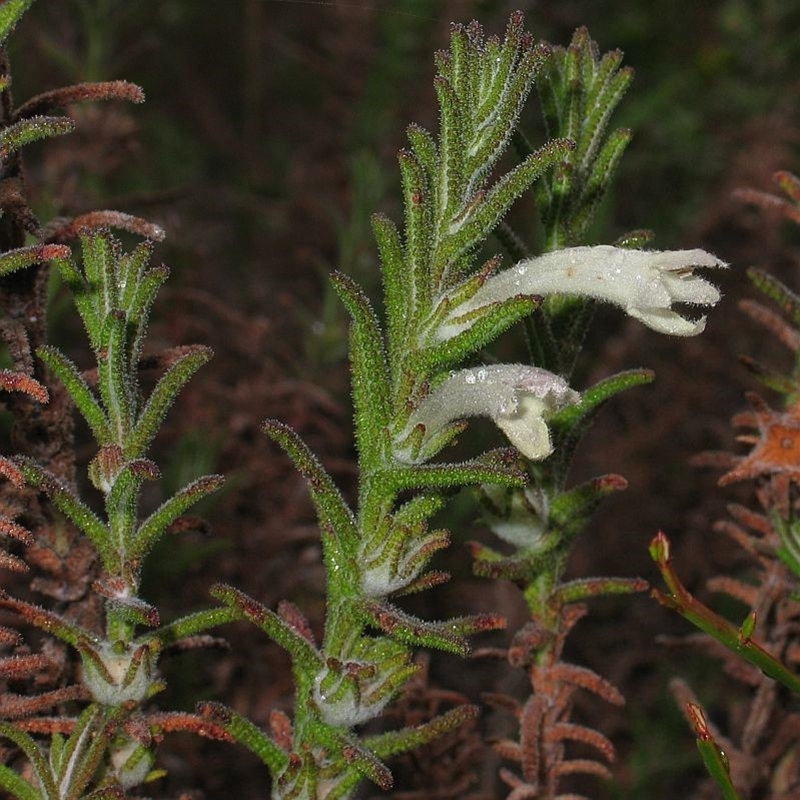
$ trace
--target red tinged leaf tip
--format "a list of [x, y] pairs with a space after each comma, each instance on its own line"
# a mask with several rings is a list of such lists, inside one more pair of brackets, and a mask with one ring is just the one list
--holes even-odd
[[705, 741], [712, 739], [703, 710], [700, 706], [689, 701], [686, 705], [686, 709], [688, 716], [698, 738]]
[[652, 559], [660, 566], [665, 566], [671, 557], [670, 550], [671, 544], [669, 540], [663, 532], [659, 531], [659, 533], [652, 539], [649, 547], [649, 551]]

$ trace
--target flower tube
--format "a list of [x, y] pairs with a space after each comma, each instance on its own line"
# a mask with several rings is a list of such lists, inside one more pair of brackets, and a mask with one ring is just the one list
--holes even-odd
[[[414, 412], [398, 441], [402, 442], [414, 430], [423, 425], [426, 439], [434, 435], [451, 423], [466, 417], [483, 416], [491, 418], [520, 452], [531, 460], [544, 460], [552, 451], [552, 444], [545, 417], [550, 413], [580, 401], [580, 395], [569, 387], [564, 379], [544, 369], [520, 364], [499, 364], [455, 371], [428, 395]], [[405, 454], [402, 446], [394, 451], [402, 459]]]
[[672, 309], [673, 303], [707, 306], [716, 304], [721, 296], [717, 286], [694, 274], [695, 267], [726, 267], [725, 263], [704, 250], [652, 251], [634, 250], [605, 245], [568, 248], [523, 261], [489, 278], [468, 300], [454, 308], [437, 332], [439, 341], [447, 340], [472, 326], [476, 310], [521, 295], [546, 295], [559, 294], [587, 297], [613, 303], [655, 331], [671, 335], [688, 336], [699, 334], [705, 327], [705, 315], [696, 320], [688, 319]]

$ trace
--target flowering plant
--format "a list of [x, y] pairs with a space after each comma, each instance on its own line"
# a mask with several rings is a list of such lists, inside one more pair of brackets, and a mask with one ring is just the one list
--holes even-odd
[[[284, 600], [274, 611], [230, 584], [217, 584], [210, 590], [219, 605], [165, 624], [141, 588], [151, 549], [170, 532], [200, 523], [183, 515], [223, 483], [217, 474], [191, 480], [145, 515], [139, 510], [144, 485], [159, 481], [160, 471], [148, 454], [169, 409], [192, 375], [212, 357], [208, 347], [188, 346], [144, 356], [149, 316], [168, 271], [150, 262], [161, 229], [117, 212], [95, 212], [43, 228], [10, 188], [0, 198], [13, 230], [0, 255], [0, 279], [31, 269], [35, 285], [5, 283], [3, 303], [34, 329], [0, 328], [15, 364], [0, 373], [0, 386], [24, 400], [10, 407], [24, 430], [22, 452], [0, 459], [9, 498], [0, 531], [12, 541], [0, 564], [22, 572], [29, 564], [15, 552], [44, 541], [66, 556], [50, 580], [31, 583], [54, 600], [48, 609], [0, 591], [0, 606], [59, 641], [74, 657], [65, 684], [28, 702], [4, 693], [0, 736], [28, 761], [22, 771], [0, 764], [0, 788], [20, 800], [118, 800], [160, 776], [155, 753], [165, 732], [182, 729], [244, 745], [268, 767], [275, 800], [352, 798], [365, 778], [384, 790], [394, 785], [387, 760], [452, 731], [479, 713], [466, 702], [423, 722], [380, 733], [370, 727], [420, 672], [419, 647], [467, 656], [474, 635], [506, 626], [500, 614], [486, 613], [430, 621], [405, 610], [402, 598], [448, 581], [448, 572], [428, 566], [452, 539], [437, 517], [455, 491], [471, 487], [480, 499], [485, 521], [501, 540], [501, 549], [472, 544], [477, 575], [513, 581], [522, 591], [531, 617], [503, 653], [513, 667], [526, 669], [533, 693], [523, 702], [496, 694], [491, 700], [520, 719], [519, 742], [507, 737], [495, 743], [500, 756], [521, 766], [500, 771], [513, 799], [562, 797], [560, 778], [578, 772], [607, 774], [603, 760], [567, 757], [566, 744], [577, 739], [610, 761], [614, 749], [605, 737], [571, 721], [572, 695], [584, 688], [615, 704], [623, 696], [600, 675], [563, 660], [565, 640], [593, 595], [642, 591], [645, 582], [627, 577], [563, 581], [567, 555], [600, 499], [626, 485], [620, 475], [602, 475], [576, 487], [567, 486], [568, 460], [599, 407], [619, 392], [651, 380], [645, 369], [613, 375], [590, 387], [573, 386], [573, 367], [595, 301], [610, 302], [657, 332], [687, 337], [702, 332], [706, 318], [688, 319], [676, 304], [711, 307], [721, 299], [718, 289], [694, 270], [724, 265], [704, 250], [649, 251], [636, 236], [617, 246], [584, 244], [589, 221], [631, 136], [626, 129], [606, 133], [607, 122], [632, 78], [616, 52], [603, 55], [583, 28], [566, 49], [535, 42], [515, 12], [502, 37], [486, 36], [478, 23], [453, 26], [449, 51], [437, 54], [435, 84], [441, 123], [438, 137], [413, 124], [399, 157], [405, 212], [401, 227], [381, 213], [372, 218], [384, 278], [381, 315], [356, 280], [337, 271], [331, 283], [350, 316], [350, 353], [359, 487], [350, 502], [296, 431], [274, 419], [262, 425], [306, 479], [319, 520], [326, 577], [326, 619], [317, 633], [298, 606]], [[247, 619], [290, 654], [296, 695], [292, 716], [275, 710], [267, 731], [223, 702], [202, 702], [196, 714], [160, 711], [153, 704], [165, 685], [158, 664], [165, 648], [206, 644], [208, 627]], [[6, 181], [21, 181], [17, 151], [31, 141], [69, 132], [69, 119], [40, 115], [47, 107], [89, 98], [143, 100], [138, 88], [117, 82], [48, 93], [0, 119], [0, 152]], [[46, 343], [42, 287], [51, 264], [71, 296], [88, 338], [93, 364], [82, 370], [61, 350]], [[66, 461], [53, 454], [72, 447], [71, 429], [56, 427], [75, 407], [96, 443], [86, 474], [100, 501], [84, 498], [73, 452]], [[535, 195], [545, 237], [541, 255], [525, 252], [505, 217], [525, 193]], [[480, 416], [491, 418], [501, 433], [496, 447], [458, 458], [449, 447]], [[506, 362], [490, 351], [497, 338], [517, 327], [527, 329], [531, 363]], [[520, 121], [536, 84], [550, 138], [531, 149]], [[0, 45], [32, 1], [10, 0], [0, 5]], [[43, 659], [20, 653], [2, 663], [13, 679], [43, 667]], [[63, 399], [45, 427], [29, 404]], [[495, 237], [509, 245], [512, 265], [484, 252]], [[127, 250], [110, 229], [118, 227], [145, 239]], [[81, 586], [66, 588], [71, 559], [80, 560]], [[86, 598], [91, 614], [63, 614], [60, 607]], [[162, 375], [148, 392], [139, 371], [159, 367]], [[14, 631], [0, 628], [0, 641], [16, 650], [22, 643]], [[517, 164], [506, 168], [511, 142], [523, 153]], [[79, 239], [81, 259], [66, 245]], [[26, 232], [38, 243], [23, 247]]]

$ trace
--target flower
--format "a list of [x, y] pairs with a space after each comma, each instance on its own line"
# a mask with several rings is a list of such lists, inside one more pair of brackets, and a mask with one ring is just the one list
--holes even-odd
[[[486, 416], [491, 418], [520, 452], [531, 460], [543, 460], [553, 451], [545, 416], [549, 413], [580, 401], [580, 395], [569, 387], [564, 379], [544, 369], [520, 364], [499, 364], [455, 371], [427, 396], [413, 413], [402, 435], [398, 437], [398, 443], [407, 440], [412, 431], [423, 425], [426, 440], [438, 433], [451, 423], [465, 417]], [[411, 460], [401, 446], [394, 451], [402, 460]]]
[[569, 248], [519, 262], [513, 267], [489, 278], [468, 300], [454, 308], [437, 332], [438, 340], [446, 340], [471, 327], [479, 309], [521, 295], [549, 295], [558, 293], [593, 298], [617, 304], [629, 314], [654, 330], [670, 335], [689, 336], [699, 334], [705, 327], [705, 315], [697, 320], [687, 319], [672, 309], [673, 302], [708, 306], [716, 304], [721, 296], [716, 286], [694, 274], [694, 267], [724, 267], [728, 265], [702, 249], [670, 251], [644, 251], [601, 245]]

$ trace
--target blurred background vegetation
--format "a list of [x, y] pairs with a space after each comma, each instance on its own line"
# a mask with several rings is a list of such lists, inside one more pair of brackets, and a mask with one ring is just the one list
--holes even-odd
[[[376, 209], [400, 218], [396, 153], [412, 120], [434, 129], [433, 50], [446, 46], [449, 22], [476, 19], [500, 34], [511, 9], [524, 8], [529, 30], [554, 44], [566, 45], [577, 25], [586, 25], [603, 50], [621, 48], [637, 75], [615, 123], [634, 128], [634, 139], [593, 232], [593, 242], [611, 242], [630, 229], [653, 228], [655, 248], [705, 247], [735, 265], [722, 279], [727, 298], [699, 340], [667, 341], [614, 313], [598, 313], [598, 335], [589, 342], [582, 377], [587, 384], [626, 366], [652, 366], [659, 376], [655, 386], [615, 400], [586, 441], [575, 477], [618, 471], [630, 480], [629, 490], [608, 503], [574, 555], [574, 574], [656, 574], [647, 561], [647, 542], [659, 527], [671, 533], [686, 580], [699, 587], [712, 562], [735, 566], [735, 557], [710, 529], [736, 492], [716, 490], [715, 477], [688, 467], [690, 455], [733, 442], [727, 419], [740, 407], [744, 387], [753, 388], [734, 360], [741, 351], [757, 357], [765, 347], [734, 307], [749, 291], [742, 273], [751, 263], [766, 267], [798, 289], [797, 239], [777, 220], [731, 198], [736, 186], [768, 188], [773, 170], [799, 168], [800, 6], [795, 0], [426, 0], [229, 0], [38, 0], [11, 42], [16, 101], [48, 88], [78, 81], [123, 78], [143, 86], [149, 102], [139, 109], [110, 104], [74, 108], [78, 133], [43, 146], [28, 158], [28, 178], [40, 219], [105, 207], [141, 214], [168, 229], [161, 256], [173, 271], [153, 333], [165, 343], [209, 343], [218, 355], [184, 395], [162, 447], [171, 481], [212, 468], [232, 476], [227, 490], [207, 511], [214, 535], [171, 544], [181, 556], [151, 572], [148, 590], [165, 611], [207, 605], [206, 588], [212, 580], [229, 580], [268, 605], [288, 596], [319, 619], [322, 584], [314, 521], [301, 480], [257, 430], [262, 418], [277, 416], [301, 431], [346, 488], [353, 485], [346, 356], [346, 320], [327, 287], [326, 274], [335, 267], [354, 275], [379, 297], [379, 277], [368, 217]], [[662, 632], [686, 632], [649, 599], [600, 604], [574, 635], [572, 658], [604, 673], [629, 696], [627, 710], [581, 709], [620, 742], [620, 765], [614, 785], [592, 788], [595, 796], [632, 799], [685, 797], [699, 768], [692, 739], [665, 687], [669, 676], [689, 671], [713, 714], [735, 716], [735, 692], [708, 662], [681, 660], [654, 640]], [[236, 627], [230, 653], [195, 655], [174, 664], [170, 702], [188, 708], [198, 696], [223, 698], [264, 725], [273, 706], [289, 708], [291, 689], [282, 655], [259, 635]], [[220, 745], [178, 742], [163, 759], [171, 774], [161, 792], [189, 786], [219, 798], [234, 784], [241, 798], [264, 797], [265, 773], [247, 756]], [[455, 544], [455, 589], [431, 593], [425, 613], [434, 616], [500, 606], [514, 619], [513, 594], [470, 578], [467, 558]], [[484, 667], [444, 659], [431, 665], [431, 684], [453, 685], [473, 700], [496, 676]], [[425, 797], [425, 778], [399, 766], [403, 798]], [[515, 221], [535, 244], [532, 206], [524, 200]], [[75, 326], [54, 304], [54, 335], [70, 336]], [[492, 798], [490, 755], [474, 797]], [[538, 136], [535, 108], [525, 123]]]

